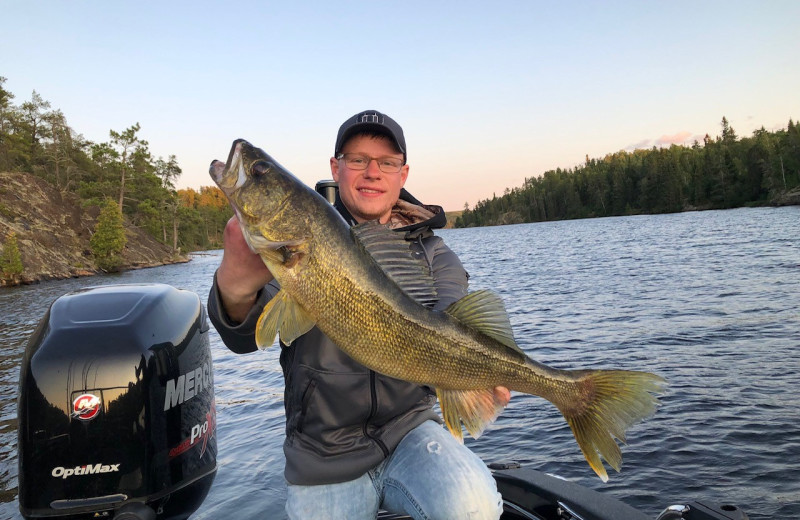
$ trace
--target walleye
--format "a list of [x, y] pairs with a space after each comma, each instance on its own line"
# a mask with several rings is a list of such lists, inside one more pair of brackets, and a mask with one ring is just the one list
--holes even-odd
[[609, 479], [601, 458], [619, 472], [622, 456], [616, 440], [624, 441], [627, 428], [654, 413], [659, 403], [654, 395], [663, 391], [664, 379], [646, 372], [615, 370], [559, 370], [531, 360], [515, 343], [510, 322], [500, 298], [490, 291], [474, 291], [439, 313], [422, 304], [436, 300], [436, 291], [429, 270], [415, 259], [402, 235], [374, 221], [350, 227], [328, 201], [298, 180], [263, 151], [240, 139], [234, 142], [226, 164], [213, 161], [209, 173], [228, 198], [238, 218], [247, 243], [262, 259], [282, 288], [266, 305], [257, 323], [256, 342], [261, 349], [272, 345], [277, 334], [286, 346], [315, 325], [352, 358], [371, 369], [392, 377], [435, 388], [445, 423], [453, 435], [462, 440], [462, 425], [475, 438], [502, 410], [492, 390], [497, 386], [543, 397], [556, 406], [565, 417], [587, 461], [604, 482]]

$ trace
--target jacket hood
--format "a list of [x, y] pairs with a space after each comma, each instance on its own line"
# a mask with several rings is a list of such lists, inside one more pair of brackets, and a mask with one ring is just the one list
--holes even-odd
[[[402, 187], [399, 199], [393, 208], [388, 225], [394, 230], [409, 233], [443, 228], [447, 222], [446, 216], [442, 207], [437, 205], [426, 205], [421, 202]], [[341, 200], [337, 189], [334, 206], [350, 225], [357, 223]]]

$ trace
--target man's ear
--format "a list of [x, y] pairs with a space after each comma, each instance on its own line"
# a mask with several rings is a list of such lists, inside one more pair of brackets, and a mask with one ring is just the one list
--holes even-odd
[[403, 165], [400, 172], [401, 178], [401, 188], [403, 187], [407, 179], [409, 172], [410, 168], [408, 164], [404, 164], [406, 165]]
[[330, 163], [331, 173], [332, 177], [335, 182], [338, 182], [339, 178], [339, 162], [335, 157], [331, 157], [330, 159]]

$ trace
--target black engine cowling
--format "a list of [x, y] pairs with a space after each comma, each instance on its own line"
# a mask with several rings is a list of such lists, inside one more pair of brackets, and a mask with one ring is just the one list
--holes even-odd
[[104, 286], [69, 293], [55, 300], [28, 342], [21, 366], [18, 409], [19, 429], [19, 507], [24, 518], [54, 518], [185, 519], [198, 508], [207, 494], [216, 473], [215, 405], [207, 317], [198, 295], [161, 284]]

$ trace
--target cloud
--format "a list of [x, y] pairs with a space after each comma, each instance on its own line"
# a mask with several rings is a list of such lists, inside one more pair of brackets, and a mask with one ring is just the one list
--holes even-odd
[[649, 149], [653, 141], [649, 139], [646, 139], [639, 142], [629, 145], [624, 149], [627, 151], [632, 151], [638, 149]]
[[674, 144], [684, 144], [692, 136], [692, 132], [683, 131], [671, 136], [667, 135], [663, 135], [655, 141], [656, 146], [668, 146]]
[[683, 131], [673, 135], [663, 135], [656, 139], [644, 139], [636, 143], [631, 144], [624, 148], [625, 151], [631, 152], [638, 149], [650, 149], [653, 147], [667, 147], [674, 145], [692, 146], [694, 142], [703, 143], [704, 135], [696, 134], [687, 131]]

